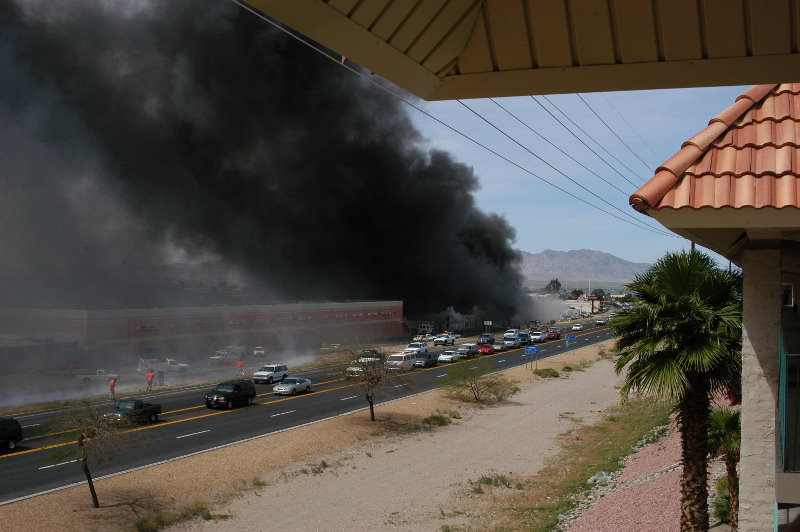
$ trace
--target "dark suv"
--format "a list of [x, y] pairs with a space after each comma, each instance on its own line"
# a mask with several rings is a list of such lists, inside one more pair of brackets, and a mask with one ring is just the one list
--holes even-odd
[[20, 424], [16, 419], [9, 417], [2, 417], [0, 420], [0, 443], [5, 449], [12, 450], [16, 448], [16, 444], [23, 439], [23, 432]]
[[207, 408], [212, 408], [216, 406], [224, 407], [229, 409], [233, 408], [234, 404], [252, 404], [256, 394], [256, 389], [252, 380], [234, 380], [221, 383], [205, 395], [205, 403]]
[[482, 333], [478, 338], [477, 343], [479, 346], [484, 345], [492, 345], [495, 340], [495, 335], [491, 333]]

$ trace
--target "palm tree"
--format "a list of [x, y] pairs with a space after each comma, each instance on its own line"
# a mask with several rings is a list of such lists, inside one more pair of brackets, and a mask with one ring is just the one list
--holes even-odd
[[619, 356], [615, 366], [618, 374], [626, 373], [621, 392], [623, 402], [632, 391], [655, 396], [674, 403], [677, 424], [682, 436], [682, 459], [683, 471], [681, 483], [682, 506], [681, 531], [708, 530], [708, 492], [707, 481], [708, 421], [712, 394], [734, 388], [741, 375], [740, 341], [741, 337], [741, 275], [718, 268], [711, 257], [701, 252], [667, 253], [646, 272], [637, 276], [629, 288], [640, 301], [631, 310], [618, 316], [612, 324], [617, 340], [615, 348]]
[[738, 530], [738, 508], [739, 496], [737, 466], [741, 442], [740, 412], [725, 408], [712, 410], [709, 420], [709, 454], [714, 455], [724, 455], [725, 460], [730, 507], [730, 528], [732, 532]]

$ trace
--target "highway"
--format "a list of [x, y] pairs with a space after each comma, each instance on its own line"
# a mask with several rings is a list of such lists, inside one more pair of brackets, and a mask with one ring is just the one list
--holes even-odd
[[[96, 479], [240, 442], [366, 408], [368, 405], [358, 384], [344, 379], [344, 367], [340, 366], [294, 373], [290, 375], [308, 377], [313, 383], [313, 392], [292, 397], [272, 395], [272, 385], [256, 385], [258, 394], [253, 406], [222, 410], [207, 410], [202, 398], [208, 386], [149, 394], [142, 398], [148, 402], [160, 402], [163, 410], [158, 423], [132, 428], [126, 438], [129, 443], [110, 460], [93, 466], [92, 471]], [[56, 434], [54, 428], [64, 412], [46, 411], [14, 415], [23, 426], [25, 437], [14, 452], [0, 454], [0, 469], [4, 481], [0, 485], [0, 505], [45, 492], [85, 482], [82, 470], [72, 459], [59, 462], [53, 458], [58, 452], [75, 445], [75, 436], [69, 433]], [[435, 367], [415, 370], [406, 374], [398, 384], [376, 396], [376, 406], [389, 401], [434, 389], [438, 380], [446, 374], [449, 365], [441, 364]], [[480, 357], [489, 361], [495, 370], [502, 370], [550, 357], [565, 352], [565, 339], [538, 344], [540, 355], [526, 355], [524, 347]], [[612, 334], [608, 327], [587, 326], [583, 331], [565, 332], [577, 336], [577, 340], [569, 342], [569, 350], [610, 339]], [[108, 401], [96, 404], [99, 411], [111, 410], [112, 404]]]

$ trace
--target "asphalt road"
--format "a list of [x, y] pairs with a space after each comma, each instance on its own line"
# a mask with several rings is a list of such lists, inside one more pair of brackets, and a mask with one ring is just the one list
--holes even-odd
[[[202, 397], [209, 387], [202, 387], [150, 394], [143, 398], [146, 402], [161, 402], [162, 415], [156, 424], [139, 426], [129, 432], [129, 444], [109, 461], [93, 466], [94, 478], [111, 475], [258, 437], [362, 409], [368, 406], [358, 385], [344, 379], [344, 366], [300, 372], [292, 375], [308, 377], [313, 383], [313, 392], [292, 397], [274, 396], [271, 385], [256, 385], [258, 395], [253, 406], [235, 408], [231, 410], [210, 410], [205, 407]], [[86, 481], [82, 471], [73, 458], [57, 459], [58, 452], [75, 447], [75, 435], [55, 429], [64, 412], [48, 411], [15, 415], [23, 426], [26, 438], [13, 453], [0, 454], [0, 470], [3, 480], [0, 484], [0, 505]], [[376, 404], [430, 390], [436, 387], [436, 381], [446, 375], [448, 364], [407, 373], [403, 383], [376, 397]], [[540, 355], [525, 355], [525, 347], [484, 356], [498, 371], [563, 353], [566, 349], [564, 338], [539, 344]], [[570, 350], [612, 338], [609, 328], [590, 325], [584, 331], [568, 332], [577, 336], [577, 340], [568, 342]], [[108, 402], [96, 405], [99, 411], [111, 410], [112, 404]]]

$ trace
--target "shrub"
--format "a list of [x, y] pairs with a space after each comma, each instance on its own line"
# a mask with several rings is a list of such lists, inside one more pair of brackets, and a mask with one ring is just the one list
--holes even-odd
[[730, 501], [727, 481], [727, 477], [723, 476], [718, 480], [716, 484], [717, 498], [713, 501], [712, 508], [712, 515], [725, 523], [729, 523], [731, 518], [730, 507]]
[[451, 423], [450, 417], [444, 414], [438, 412], [425, 417], [422, 421], [424, 424], [440, 426], [444, 426]]
[[538, 369], [534, 371], [534, 374], [540, 377], [545, 378], [558, 378], [560, 375], [558, 371], [554, 369], [550, 368], [545, 368], [543, 369]]

